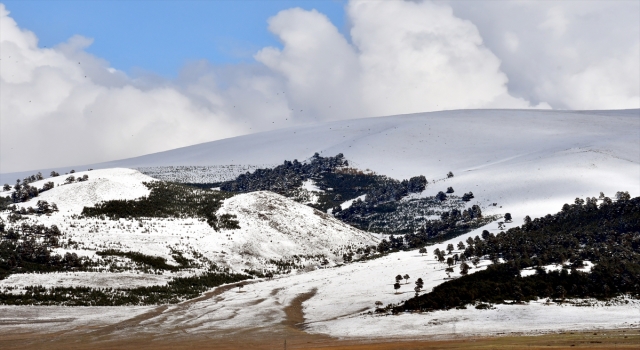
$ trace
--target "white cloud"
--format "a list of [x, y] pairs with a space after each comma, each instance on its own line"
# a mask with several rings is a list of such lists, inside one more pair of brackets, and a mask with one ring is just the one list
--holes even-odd
[[268, 29], [282, 41], [282, 48], [265, 47], [255, 54], [256, 63], [216, 67], [204, 61], [188, 63], [177, 78], [171, 81], [148, 74], [132, 77], [110, 67], [108, 62], [84, 51], [93, 41], [77, 35], [54, 48], [39, 48], [35, 34], [20, 28], [0, 3], [0, 172], [97, 162], [134, 156], [247, 133], [317, 121], [462, 108], [529, 108], [533, 106], [580, 109], [595, 108], [640, 108], [639, 34], [629, 28], [637, 28], [637, 3], [584, 5], [562, 2], [443, 2], [351, 1], [346, 7], [350, 36], [345, 38], [323, 13], [298, 9], [283, 10], [268, 21]]
[[640, 108], [640, 30], [640, 2], [633, 1], [444, 1], [447, 5], [452, 7], [455, 15], [473, 22], [485, 40], [485, 44], [501, 61], [501, 69], [509, 78], [508, 87], [511, 94], [533, 102], [546, 101], [554, 108], [567, 109], [611, 109]]
[[483, 45], [483, 41], [473, 23], [455, 17], [449, 6], [427, 2], [420, 3], [397, 1], [352, 1], [348, 7], [348, 13], [353, 23], [351, 31], [353, 42], [358, 50], [363, 77], [362, 86], [365, 103], [370, 113], [378, 115], [448, 109], [501, 107], [506, 108], [529, 108], [530, 104], [525, 100], [513, 98], [506, 89], [507, 77], [500, 69], [500, 60]]

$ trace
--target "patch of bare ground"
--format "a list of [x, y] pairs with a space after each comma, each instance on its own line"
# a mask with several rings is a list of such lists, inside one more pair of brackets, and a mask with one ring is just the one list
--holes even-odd
[[310, 299], [317, 293], [317, 289], [315, 288], [308, 292], [300, 294], [293, 299], [284, 309], [286, 317], [282, 324], [288, 327], [298, 330], [302, 330], [305, 328], [304, 323], [305, 322], [303, 309], [302, 304], [306, 301]]
[[534, 336], [513, 336], [466, 338], [449, 340], [360, 339], [346, 340], [311, 334], [285, 327], [275, 327], [267, 329], [256, 329], [229, 331], [207, 335], [180, 336], [176, 334], [167, 337], [157, 336], [133, 336], [96, 341], [86, 334], [75, 332], [53, 334], [31, 333], [9, 334], [0, 334], [0, 348], [5, 349], [124, 349], [156, 349], [163, 350], [178, 349], [254, 349], [259, 350], [286, 349], [297, 349], [354, 350], [372, 350], [465, 349], [528, 350], [555, 349], [587, 349], [591, 350], [634, 349], [640, 348], [640, 330], [636, 329], [565, 333]]

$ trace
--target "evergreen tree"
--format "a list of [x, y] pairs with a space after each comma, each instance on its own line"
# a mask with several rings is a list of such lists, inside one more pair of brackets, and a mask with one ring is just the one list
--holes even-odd
[[446, 248], [449, 254], [451, 254], [454, 249], [454, 245], [451, 243], [449, 243]]
[[468, 274], [470, 266], [466, 263], [464, 261], [460, 266], [460, 274], [464, 276]]

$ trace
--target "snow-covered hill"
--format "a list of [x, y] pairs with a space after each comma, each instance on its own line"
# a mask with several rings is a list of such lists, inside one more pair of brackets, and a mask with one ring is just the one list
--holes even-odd
[[340, 258], [346, 251], [346, 247], [351, 247], [355, 250], [373, 244], [377, 244], [377, 240], [371, 235], [356, 229], [335, 219], [331, 216], [271, 192], [262, 191], [245, 194], [237, 195], [225, 201], [217, 214], [231, 214], [237, 216], [241, 228], [227, 231], [232, 240], [229, 248], [240, 259], [237, 264], [249, 264], [254, 261], [257, 266], [264, 259], [278, 259], [295, 255], [302, 256], [309, 256], [323, 254], [329, 257]]
[[[460, 110], [342, 121], [290, 128], [221, 140], [134, 158], [75, 168], [79, 170], [89, 168], [182, 166], [210, 166], [280, 164], [283, 160], [306, 159], [318, 152], [325, 157], [342, 153], [355, 166], [400, 179], [422, 174], [431, 182], [423, 195], [433, 195], [451, 185], [459, 193], [473, 191], [477, 201], [483, 203], [498, 203], [495, 213], [511, 212], [518, 224], [525, 215], [538, 216], [557, 211], [560, 206], [576, 197], [595, 196], [601, 191], [610, 196], [621, 190], [630, 192], [633, 197], [640, 194], [640, 119], [640, 110], [587, 111], [489, 110]], [[13, 184], [15, 180], [33, 172], [0, 175], [0, 182]], [[448, 171], [452, 171], [456, 176], [443, 181]]]
[[[64, 244], [65, 249], [58, 249], [60, 253], [75, 252], [79, 255], [97, 258], [94, 252], [107, 249], [136, 252], [166, 258], [169, 262], [178, 265], [173, 259], [174, 252], [180, 252], [204, 266], [212, 262], [239, 272], [243, 269], [275, 269], [273, 261], [290, 262], [295, 258], [297, 266], [315, 268], [325, 257], [333, 264], [340, 259], [347, 248], [356, 248], [377, 244], [378, 240], [371, 235], [347, 225], [326, 214], [271, 192], [260, 192], [238, 195], [226, 200], [216, 214], [235, 214], [240, 224], [240, 229], [216, 231], [200, 218], [153, 218], [109, 220], [98, 217], [86, 217], [79, 215], [84, 207], [91, 207], [101, 202], [116, 199], [136, 199], [148, 195], [150, 191], [142, 182], [157, 181], [132, 169], [104, 169], [75, 173], [76, 178], [88, 174], [89, 180], [65, 184], [66, 175], [34, 182], [29, 185], [41, 188], [47, 181], [54, 181], [55, 187], [28, 201], [17, 204], [18, 208], [35, 207], [37, 201], [44, 200], [57, 205], [60, 210], [49, 215], [26, 215], [26, 222], [32, 224], [57, 225], [64, 234], [62, 242], [74, 241], [72, 245]], [[0, 216], [6, 223], [9, 212], [4, 211]], [[96, 279], [86, 274], [88, 280]]]
[[[30, 183], [31, 187], [42, 188], [46, 182], [53, 182], [56, 187], [51, 190], [41, 193], [37, 198], [27, 202], [17, 204], [18, 207], [24, 207], [35, 206], [36, 200], [44, 200], [56, 204], [61, 212], [79, 214], [85, 206], [92, 206], [99, 202], [118, 199], [136, 199], [149, 194], [149, 190], [142, 182], [151, 182], [156, 180], [135, 170], [123, 168], [114, 168], [77, 172], [72, 174], [76, 179], [87, 175], [89, 180], [81, 182], [65, 183], [69, 175], [62, 175]], [[11, 195], [13, 190], [1, 194]]]

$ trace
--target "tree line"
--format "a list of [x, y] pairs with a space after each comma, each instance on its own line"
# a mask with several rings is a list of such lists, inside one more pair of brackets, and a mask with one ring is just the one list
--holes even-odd
[[[482, 238], [469, 239], [462, 255], [465, 260], [476, 259], [489, 259], [494, 263], [484, 270], [446, 282], [434, 288], [432, 292], [411, 299], [394, 310], [428, 310], [447, 309], [477, 303], [503, 303], [508, 300], [518, 302], [533, 300], [540, 298], [554, 298], [561, 301], [567, 298], [580, 297], [609, 298], [624, 294], [640, 297], [640, 196], [632, 199], [621, 191], [617, 196], [618, 200], [614, 201], [607, 197], [578, 199], [572, 204], [565, 204], [557, 214], [534, 219], [526, 217], [522, 225], [494, 235], [485, 231]], [[581, 268], [585, 259], [596, 264], [590, 272], [583, 272]], [[535, 268], [536, 274], [522, 278], [520, 270], [527, 267]], [[546, 272], [544, 265], [560, 264], [564, 267], [559, 271]]]

